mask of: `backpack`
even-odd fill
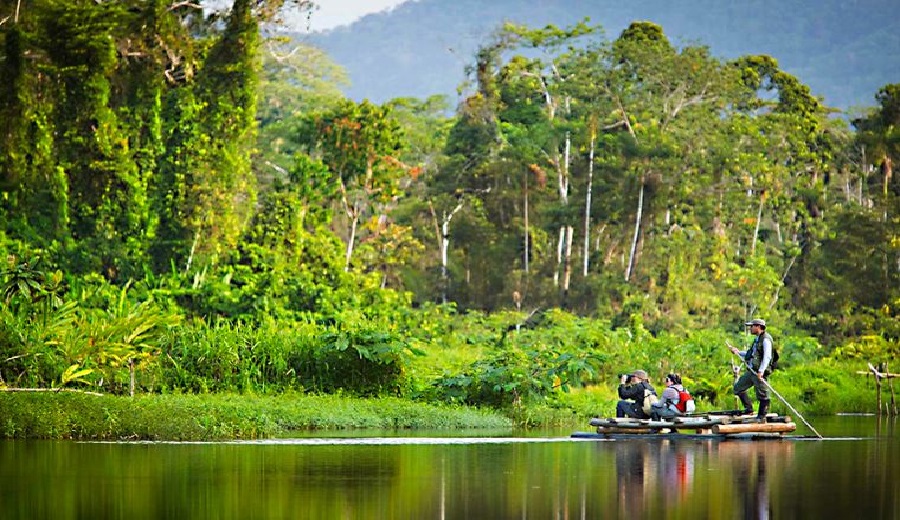
[[[679,402],[675,404],[676,409],[677,409],[682,413],[693,413],[695,410],[695,403],[688,391],[684,390],[679,390]]]
[[[657,395],[647,388],[644,388],[644,397],[642,405],[642,410],[647,416],[651,416],[653,404],[657,403],[658,399]]]

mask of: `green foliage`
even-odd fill
[[[369,217],[381,224],[386,217],[384,207],[400,195],[399,179],[405,168],[398,156],[403,144],[400,126],[391,116],[391,106],[377,106],[366,100],[358,104],[351,101],[343,101],[333,109],[310,115],[303,120],[298,133],[298,141],[307,155],[322,162],[331,174],[325,186],[335,186],[338,190],[334,197],[345,215],[346,243],[345,269],[349,270],[361,223]]]
[[[29,273],[31,302],[40,304],[5,308],[0,315],[3,321],[0,354],[5,361],[0,367],[0,379],[23,386],[62,386],[73,383],[102,387],[108,391],[122,393],[127,386],[131,369],[141,371],[152,366],[161,332],[178,318],[162,310],[151,300],[136,303],[128,298],[128,286],[118,289],[98,279],[81,281],[65,293],[60,272],[50,276],[19,263],[18,267],[7,272],[7,285],[14,286],[10,281],[23,279],[23,273]]]
[[[353,395],[369,396],[382,395],[398,395],[406,384],[404,367],[408,364],[408,356],[420,354],[418,350],[413,349],[396,333],[386,331],[357,312],[346,311],[336,316],[335,324],[326,328],[319,336],[315,347],[301,354],[298,369],[300,383],[308,390],[330,392],[343,391]]]
[[[363,316],[349,311],[336,316],[333,325],[319,325],[312,322],[295,322],[287,328],[284,321],[268,320],[253,326],[221,320],[212,325],[197,322],[170,335],[164,347],[160,378],[163,389],[203,393],[222,392],[272,393],[295,389],[314,392],[341,392],[358,396],[397,395],[405,386],[405,370],[409,357],[418,353],[397,335],[379,327]]]
[[[276,390],[282,391],[295,387],[297,359],[300,351],[312,348],[314,343],[315,327],[300,325],[287,329],[276,327],[271,322],[258,327],[225,321],[219,321],[211,325],[198,320],[190,326],[174,330],[167,339],[162,349],[163,355],[160,378],[163,389],[198,393],[219,392],[266,392]]]
[[[530,331],[514,333],[504,332],[485,353],[459,374],[446,374],[437,380],[435,390],[437,397],[451,402],[482,403],[501,408],[516,407],[537,402],[557,392],[567,392],[573,387],[581,387],[585,381],[593,380],[604,355],[581,344],[581,332],[574,334],[567,327],[561,326],[553,330],[560,336],[534,333]],[[567,319],[563,314],[554,314],[553,319]]]
[[[2,296],[6,305],[11,308],[30,309],[34,306],[42,305],[45,317],[48,309],[58,307],[62,304],[59,293],[62,289],[62,273],[58,271],[46,274],[40,270],[41,257],[34,257],[25,261],[18,261],[15,256],[8,257],[9,265],[0,275],[4,281],[2,288]]]
[[[34,438],[57,439],[204,441],[269,438],[304,430],[377,429],[427,429],[431,430],[490,429],[509,429],[512,421],[495,413],[464,407],[421,404],[393,398],[363,399],[342,397],[291,394],[275,397],[256,397],[241,395],[194,396],[188,395],[142,396],[131,398],[63,392],[24,393],[2,392],[0,396],[0,414],[5,418],[0,425],[0,438]]]
[[[900,355],[900,343],[896,339],[889,340],[879,336],[862,336],[857,339],[834,349],[829,356],[833,360],[842,362],[871,363],[876,366],[882,363],[889,363],[896,360]]]
[[[0,251],[10,259],[0,276],[0,386],[83,387],[124,394],[134,377],[138,392],[273,394],[298,390],[487,405],[511,411],[522,424],[553,420],[557,409],[589,410],[582,394],[596,391],[604,407],[613,401],[604,389],[622,371],[644,368],[658,381],[669,371],[681,372],[704,406],[729,406],[732,359],[723,347],[733,324],[763,314],[773,325],[784,368],[776,375],[791,396],[813,409],[864,408],[862,392],[834,373],[860,362],[892,362],[900,332],[898,284],[898,120],[900,88],[888,84],[874,97],[880,105],[853,121],[854,134],[772,56],[744,56],[726,64],[701,45],[673,46],[659,25],[637,21],[610,43],[584,22],[570,28],[506,26],[479,50],[471,71],[475,88],[451,117],[440,99],[399,99],[383,105],[339,99],[330,67],[297,75],[293,50],[272,45],[262,57],[259,24],[273,4],[242,0],[207,20],[192,14],[190,6],[132,0],[115,2],[38,0],[12,22],[0,23],[0,143]],[[271,431],[268,417],[235,427],[206,416],[196,427],[213,435]],[[258,123],[273,140],[254,162]],[[52,436],[72,426],[48,419]],[[304,97],[277,104],[285,93]],[[546,309],[523,318],[522,309]]]
[[[91,369],[79,369],[79,364],[74,364],[66,369],[61,376],[59,383],[59,388],[73,382],[78,382],[88,384],[90,383],[83,378],[89,375],[94,371]]]

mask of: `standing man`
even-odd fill
[[[731,352],[743,358],[746,369],[733,386],[733,393],[738,396],[744,407],[743,414],[751,414],[753,410],[751,401],[747,393],[750,387],[754,387],[759,404],[757,418],[760,422],[764,422],[770,405],[770,401],[767,384],[764,378],[771,373],[770,366],[773,350],[773,338],[766,331],[766,322],[761,319],[754,319],[744,324],[750,328],[750,333],[756,337],[751,345],[744,353],[729,344]]]

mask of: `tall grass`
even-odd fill
[[[0,400],[0,435],[9,438],[87,439],[110,440],[192,440],[255,439],[289,435],[298,431],[319,431],[353,429],[404,430],[409,429],[447,430],[470,429],[510,429],[512,421],[499,413],[467,407],[423,404],[396,398],[359,399],[335,395],[303,395],[291,393],[270,397],[227,394],[213,395],[146,395],[133,398],[65,392],[1,392]]]

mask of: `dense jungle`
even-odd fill
[[[778,56],[748,55],[722,61],[701,44],[674,46],[660,25],[636,21],[610,39],[588,20],[565,27],[503,24],[469,57],[456,106],[443,96],[355,102],[339,93],[347,75],[326,54],[277,30],[281,1],[234,0],[219,10],[172,0],[0,0],[0,288],[0,430],[5,437],[199,438],[272,435],[284,430],[370,426],[418,427],[415,417],[429,416],[429,426],[456,427],[462,424],[550,424],[612,413],[618,373],[643,367],[655,381],[679,371],[704,409],[731,408],[734,362],[724,343],[749,344],[742,323],[764,317],[782,358],[772,384],[805,413],[874,412],[872,381],[857,371],[900,361],[900,182],[891,165],[900,158],[900,82],[881,86],[864,114],[844,114],[779,67]]]

